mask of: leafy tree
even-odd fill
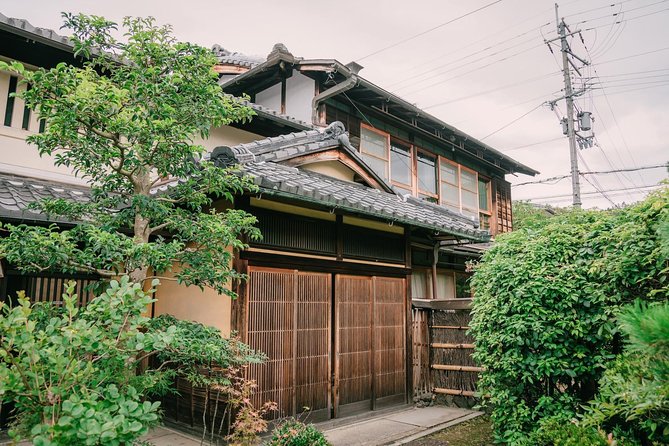
[[[495,244],[483,257],[472,279],[475,295],[473,306],[472,332],[476,343],[475,358],[485,369],[479,382],[480,392],[490,396],[483,402],[491,406],[496,439],[511,444],[523,442],[539,425],[541,420],[551,417],[568,420],[574,416],[580,405],[592,399],[597,391],[597,382],[613,358],[622,351],[623,343],[616,324],[616,315],[621,306],[637,300],[667,300],[668,262],[658,232],[662,223],[669,217],[669,189],[665,188],[639,204],[617,211],[569,211],[498,237]]]
[[[243,366],[263,358],[238,340],[223,338],[218,330],[164,316],[149,321],[141,315],[153,300],[143,283],[180,264],[175,276],[183,284],[212,287],[219,292],[234,296],[227,284],[241,277],[230,267],[233,250],[245,248],[239,236],[260,237],[252,215],[213,202],[253,188],[252,183],[235,169],[221,169],[202,159],[205,148],[194,142],[196,137],[207,138],[211,127],[251,118],[251,110],[221,92],[213,66],[217,61],[207,49],[174,40],[169,26],[157,26],[151,18],[125,18],[123,42],[113,37],[118,26],[100,17],[64,14],[66,26],[72,29],[75,53],[83,58],[82,68],[60,64],[51,69],[28,70],[18,63],[0,63],[0,68],[16,72],[29,87],[19,95],[46,122],[45,132],[28,137],[42,155],[53,155],[56,164],[69,167],[92,186],[88,202],[49,200],[32,205],[46,214],[62,216],[77,224],[72,228],[8,225],[1,227],[0,256],[28,273],[47,270],[95,272],[107,280],[108,289],[81,310],[74,307],[73,284],[64,295],[65,309],[19,300],[19,306],[4,309],[0,315],[0,401],[16,403],[16,435],[30,438],[38,445],[94,444],[109,445],[130,444],[159,420],[159,402],[152,402],[177,375],[197,386],[209,386],[228,396],[228,410],[246,414],[237,424],[245,439],[253,437],[262,425],[261,412],[248,403],[253,385],[243,380],[238,372]],[[206,377],[198,372],[215,364],[217,371]],[[152,355],[162,360],[155,366],[144,361]]]
[[[214,208],[212,196],[231,200],[234,194],[252,187],[251,183],[237,171],[220,169],[201,159],[205,148],[193,141],[196,136],[207,138],[211,127],[251,118],[252,111],[237,100],[223,94],[213,70],[216,59],[209,50],[196,45],[176,41],[169,26],[157,26],[152,18],[124,18],[125,40],[121,41],[113,37],[118,25],[101,17],[64,14],[65,25],[72,30],[75,54],[84,58],[82,69],[62,63],[51,69],[28,70],[18,63],[0,63],[0,68],[16,72],[29,87],[18,95],[46,122],[45,131],[27,138],[43,155],[54,155],[56,165],[67,166],[91,184],[91,199],[85,203],[75,203],[64,200],[47,200],[34,206],[44,213],[63,216],[80,223],[73,229],[4,225],[8,235],[0,240],[0,255],[24,271],[59,270],[68,272],[89,271],[108,277],[127,273],[136,282],[170,269],[174,263],[187,265],[175,275],[182,283],[213,287],[220,293],[233,294],[226,284],[239,276],[230,267],[231,249],[244,248],[239,235],[259,236],[252,216],[240,210]]]

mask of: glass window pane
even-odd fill
[[[441,192],[442,200],[443,204],[450,204],[459,209],[459,191],[457,187],[446,183],[442,183]]]
[[[437,294],[436,299],[451,299],[455,298],[455,287],[453,273],[451,272],[437,272]]]
[[[463,189],[461,193],[462,201],[462,207],[475,210],[478,210],[477,205],[478,207],[478,198],[476,192],[471,192],[467,190]]]
[[[442,182],[447,182],[453,184],[458,184],[457,175],[457,166],[452,165],[449,163],[443,161],[440,163],[441,169],[441,178]]]
[[[398,182],[409,185],[411,185],[411,175],[412,171],[411,164],[411,148],[395,143],[391,143],[391,160],[392,180]]]
[[[426,271],[424,270],[412,271],[411,283],[412,293],[412,298],[423,299],[427,299],[431,298],[431,281],[429,284],[428,280],[431,275]]]
[[[489,182],[487,181],[479,180],[478,184],[479,188],[479,210],[489,211],[488,194],[488,188]]]
[[[362,157],[371,168],[380,176],[385,179],[387,179],[387,175],[386,171],[387,161],[385,161],[375,157],[367,155],[363,153]]]
[[[461,168],[461,188],[471,191],[477,191],[477,179],[475,173],[471,173]]]
[[[366,153],[387,160],[388,156],[387,147],[387,137],[383,135],[362,127],[361,130],[361,139],[360,146],[362,154]]]
[[[435,157],[419,152],[417,154],[417,175],[418,189],[435,194],[437,193],[436,157]]]

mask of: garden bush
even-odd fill
[[[245,365],[262,361],[263,357],[234,338],[223,338],[218,330],[194,322],[178,321],[170,316],[149,319],[142,315],[152,302],[152,290],[147,291],[124,275],[119,281],[111,281],[106,291],[82,308],[78,308],[74,282],[69,283],[63,297],[64,307],[41,303],[32,305],[24,296],[19,296],[18,305],[10,307],[0,303],[0,402],[14,402],[15,418],[10,434],[17,439],[30,439],[35,445],[110,445],[129,444],[158,423],[161,416],[159,396],[169,390],[176,374],[194,384],[214,386],[226,396],[230,409],[247,414],[239,429],[256,433],[262,411],[249,407],[248,401],[253,387],[235,372]],[[216,362],[221,372],[205,376],[196,372]],[[145,359],[157,354],[160,360],[156,366],[147,368]],[[141,367],[144,373],[135,373]],[[163,367],[171,363],[176,367]]]
[[[625,440],[625,444],[669,444],[669,304],[665,302],[658,305],[647,306],[639,303],[622,311],[619,317],[621,328],[628,340],[624,354],[620,355],[608,368],[600,381],[600,389],[596,399],[587,406],[581,423],[586,426],[600,427],[614,433],[616,438]]]
[[[330,444],[322,433],[317,430],[315,426],[305,424],[295,419],[289,419],[278,426],[272,433],[271,439],[264,446],[329,446]]]
[[[500,235],[476,267],[472,282],[475,292],[471,330],[476,342],[475,359],[484,369],[479,382],[479,390],[485,397],[482,404],[490,407],[497,441],[513,444],[524,442],[538,428],[542,419],[556,416],[563,419],[573,419],[580,407],[596,395],[598,381],[609,364],[622,351],[623,343],[616,322],[616,315],[621,307],[635,300],[666,300],[668,296],[667,258],[660,235],[669,219],[669,190],[664,188],[636,205],[614,211],[569,211],[544,219],[539,218],[512,233]]]

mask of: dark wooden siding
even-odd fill
[[[254,245],[282,249],[294,250],[304,252],[335,255],[336,251],[336,227],[334,222],[313,219],[301,216],[261,210],[254,208],[252,212],[258,219],[258,226],[263,236],[262,240],[253,243]]]
[[[493,210],[496,223],[492,233],[495,234],[512,231],[512,210],[511,187],[510,183],[500,179],[495,179],[494,184],[494,199]]]
[[[405,254],[405,244],[403,236],[395,234],[382,232],[360,227],[344,225],[343,252],[344,257],[361,259],[376,260],[395,262],[404,262]]]

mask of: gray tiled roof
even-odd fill
[[[229,51],[217,44],[212,46],[212,51],[216,56],[221,64],[229,64],[248,68],[252,68],[265,61],[265,58],[258,56],[253,56],[237,52]]]
[[[55,199],[59,198],[81,202],[86,202],[89,198],[89,189],[85,187],[67,184],[8,174],[0,173],[0,218],[4,218],[24,220],[54,221],[44,214],[28,209],[29,204],[48,198]]]
[[[73,45],[69,37],[58,34],[57,32],[51,29],[35,27],[26,20],[22,19],[8,17],[0,13],[0,26],[1,26],[23,34],[29,34],[39,39],[52,42],[62,46],[72,48]]]
[[[486,241],[490,238],[488,231],[478,229],[478,222],[440,206],[413,197],[400,195],[368,187],[364,185],[341,180],[313,172],[278,163],[296,156],[321,150],[325,146],[342,145],[337,133],[331,131],[331,127],[344,126],[340,123],[333,123],[325,132],[311,131],[289,134],[231,147],[222,147],[215,149],[211,156],[212,160],[221,164],[240,163],[247,174],[252,177],[262,193],[316,204],[357,214],[367,215],[402,224],[455,235],[473,240]]]

